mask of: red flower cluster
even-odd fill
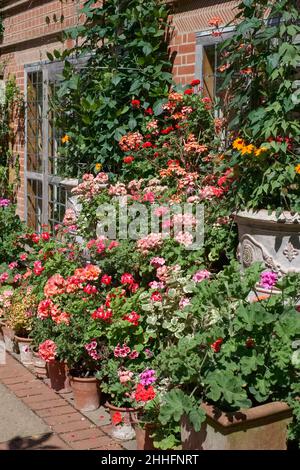
[[[215,342],[211,344],[211,348],[212,348],[215,353],[216,351],[216,353],[220,351],[222,343],[223,343],[223,340],[224,339],[220,338],[215,341]]]
[[[161,130],[161,134],[163,135],[167,135],[174,130],[174,127],[172,126],[170,126],[166,128]]]
[[[200,84],[200,80],[199,79],[195,79],[189,84],[192,86],[198,86]]]
[[[127,156],[123,158],[123,162],[126,164],[130,164],[136,159],[132,156]]]
[[[268,140],[270,142],[275,142],[273,141],[280,143],[287,143],[287,148],[288,150],[292,150],[293,146],[293,139],[288,137],[278,136],[276,137],[269,137]]]
[[[106,275],[106,274],[102,276],[101,279],[101,283],[108,286],[109,285],[110,285],[112,280],[112,276]]]
[[[139,383],[135,392],[135,401],[146,402],[154,399],[156,395],[154,388],[151,385],[147,387],[145,387],[141,384]]]
[[[112,320],[110,320],[112,316],[112,310],[109,308],[104,307],[103,305],[100,307],[92,313],[91,317],[94,319],[101,319],[101,320],[110,322]]]
[[[96,286],[89,284],[87,284],[83,289],[84,292],[90,295],[93,295],[97,293],[98,291],[96,287]]]
[[[123,319],[126,320],[131,323],[135,326],[138,326],[138,322],[141,316],[134,311],[133,311],[129,314],[124,316]]]
[[[115,412],[112,417],[112,422],[114,426],[115,424],[115,426],[121,423],[123,420],[122,416],[120,412]]]
[[[184,95],[189,95],[193,94],[193,90],[190,88],[189,88],[184,91]]]
[[[154,114],[153,109],[151,107],[147,107],[149,108],[145,109],[145,113],[146,115],[150,115],[150,116]]]
[[[131,104],[133,108],[140,108],[140,104],[141,104],[140,100],[136,99],[132,99],[134,100],[131,100]]]
[[[154,145],[149,141],[147,141],[142,144],[142,148],[150,148]]]

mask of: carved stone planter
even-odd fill
[[[201,404],[206,414],[206,420],[199,432],[195,431],[185,416],[182,420],[181,427],[182,450],[286,450],[287,432],[287,427],[292,418],[292,412],[286,403],[280,402],[273,402],[244,410],[240,410],[236,412],[224,412],[211,405]]]
[[[264,263],[267,268],[275,272],[280,276],[292,272],[300,273],[300,214],[293,215],[288,212],[283,212],[278,218],[273,212],[270,216],[266,210],[261,210],[256,212],[250,211],[245,211],[237,213],[235,217],[238,226],[239,236],[238,257],[243,268],[249,267],[253,262],[258,261]]]

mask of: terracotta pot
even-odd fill
[[[137,417],[138,409],[132,408],[121,407],[117,407],[113,405],[108,402],[106,402],[104,406],[109,409],[112,425],[112,430],[111,435],[115,438],[121,440],[132,440],[135,436],[135,432],[133,427],[134,423],[138,423]],[[114,417],[116,413],[120,413],[122,418],[121,422],[117,424],[114,424]]]
[[[100,393],[99,382],[96,377],[92,377],[80,378],[70,375],[70,382],[74,397],[75,407],[81,411],[92,411],[98,409],[100,405]]]
[[[14,350],[14,331],[5,324],[7,323],[3,323],[2,326],[3,339],[5,344],[5,347],[8,352],[13,352]]]
[[[38,377],[36,378],[44,379],[48,377],[48,372],[46,362],[42,359],[39,356],[37,352],[33,352],[33,360],[35,375]]]
[[[58,393],[64,394],[65,393],[69,393],[72,391],[71,388],[68,374],[68,370],[67,365],[63,362],[55,361],[47,363],[47,368],[50,381],[50,385],[52,389]]]
[[[32,344],[32,339],[30,338],[23,338],[16,335],[15,336],[15,341],[17,342],[19,350],[21,362],[25,365],[31,365],[33,362],[33,357],[32,352],[30,348],[31,342]]]
[[[145,423],[142,427],[140,423],[134,423],[133,427],[134,427],[136,438],[137,450],[155,450],[155,449],[151,435],[157,426],[155,423]]]
[[[280,402],[274,402],[248,409],[235,412],[224,412],[211,405],[203,404],[201,406],[206,413],[206,420],[199,432],[196,432],[190,424],[187,417],[183,417],[181,425],[182,450],[285,450],[287,438],[287,427],[292,418],[292,412],[286,403]]]

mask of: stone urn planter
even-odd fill
[[[277,273],[280,277],[288,273],[293,272],[300,273],[300,214],[292,214],[289,212],[283,212],[278,218],[274,212],[269,215],[267,210],[260,210],[256,212],[252,211],[246,211],[238,212],[235,216],[235,220],[238,226],[239,238],[238,257],[243,269],[246,268],[256,261],[262,262],[269,269]]]
[[[108,402],[106,402],[104,406],[108,409],[110,414],[112,425],[112,431],[111,433],[112,437],[121,440],[132,440],[135,436],[135,431],[133,427],[134,423],[137,423],[137,414],[138,410],[134,408],[117,407]]]
[[[30,347],[32,342],[31,338],[20,337],[16,335],[14,336],[16,342],[17,342],[19,350],[21,363],[25,365],[29,365],[33,364],[33,355]]]
[[[74,376],[71,372],[70,377],[70,382],[73,393],[75,405],[76,408],[81,411],[92,411],[98,409],[100,405],[100,398],[101,396],[100,391],[99,382],[96,377],[88,377],[82,378]]]
[[[67,366],[65,362],[53,361],[47,363],[47,368],[50,381],[50,386],[55,392],[63,394],[67,393],[71,393],[72,389],[71,389]]]
[[[181,428],[182,450],[285,450],[287,438],[287,427],[292,418],[292,412],[288,405],[282,402],[274,402],[248,409],[235,412],[223,412],[214,406],[205,404],[200,404],[206,413],[206,420],[199,432],[195,432],[186,417],[182,418]]]

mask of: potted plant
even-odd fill
[[[19,348],[21,362],[26,365],[32,364],[33,359],[32,356],[32,352],[30,347],[32,340],[29,336],[32,326],[32,318],[35,313],[37,306],[37,298],[32,292],[32,286],[21,286],[15,290],[11,299],[11,305],[8,312],[7,321],[7,326],[14,331],[14,338]]]
[[[255,264],[241,275],[237,263],[233,263],[212,280],[205,280],[198,285],[187,311],[194,319],[194,328],[176,343],[161,352],[156,364],[160,379],[167,378],[170,383],[169,391],[165,396],[160,411],[160,421],[164,424],[172,419],[182,423],[182,444],[184,449],[286,449],[287,428],[293,419],[294,432],[300,424],[298,411],[300,352],[299,348],[300,318],[295,306],[299,299],[300,278],[298,274],[289,274],[277,284],[281,291],[281,295],[269,296],[262,299],[255,287],[258,282],[261,268]],[[247,294],[252,289],[256,294],[256,302],[247,300]]]
[[[13,295],[13,290],[11,286],[1,286],[0,301],[0,321],[1,329],[5,346],[7,351],[13,351],[13,340],[14,334],[12,329],[8,326],[7,321],[7,315],[11,305],[11,299]]]
[[[241,2],[237,16],[238,23],[232,37],[225,42],[222,47],[224,59],[220,69],[220,76],[224,75],[224,86],[227,90],[224,109],[229,128],[231,146],[225,154],[224,165],[233,169],[235,176],[227,196],[236,215],[239,232],[239,256],[242,266],[246,267],[257,260],[281,276],[289,272],[300,272],[299,256],[300,238],[300,197],[300,164],[298,152],[300,131],[299,118],[299,91],[296,85],[296,72],[300,57],[299,48],[295,40],[300,31],[299,24],[299,12],[296,0],[290,1],[281,0],[271,3],[261,0],[257,2]]]

